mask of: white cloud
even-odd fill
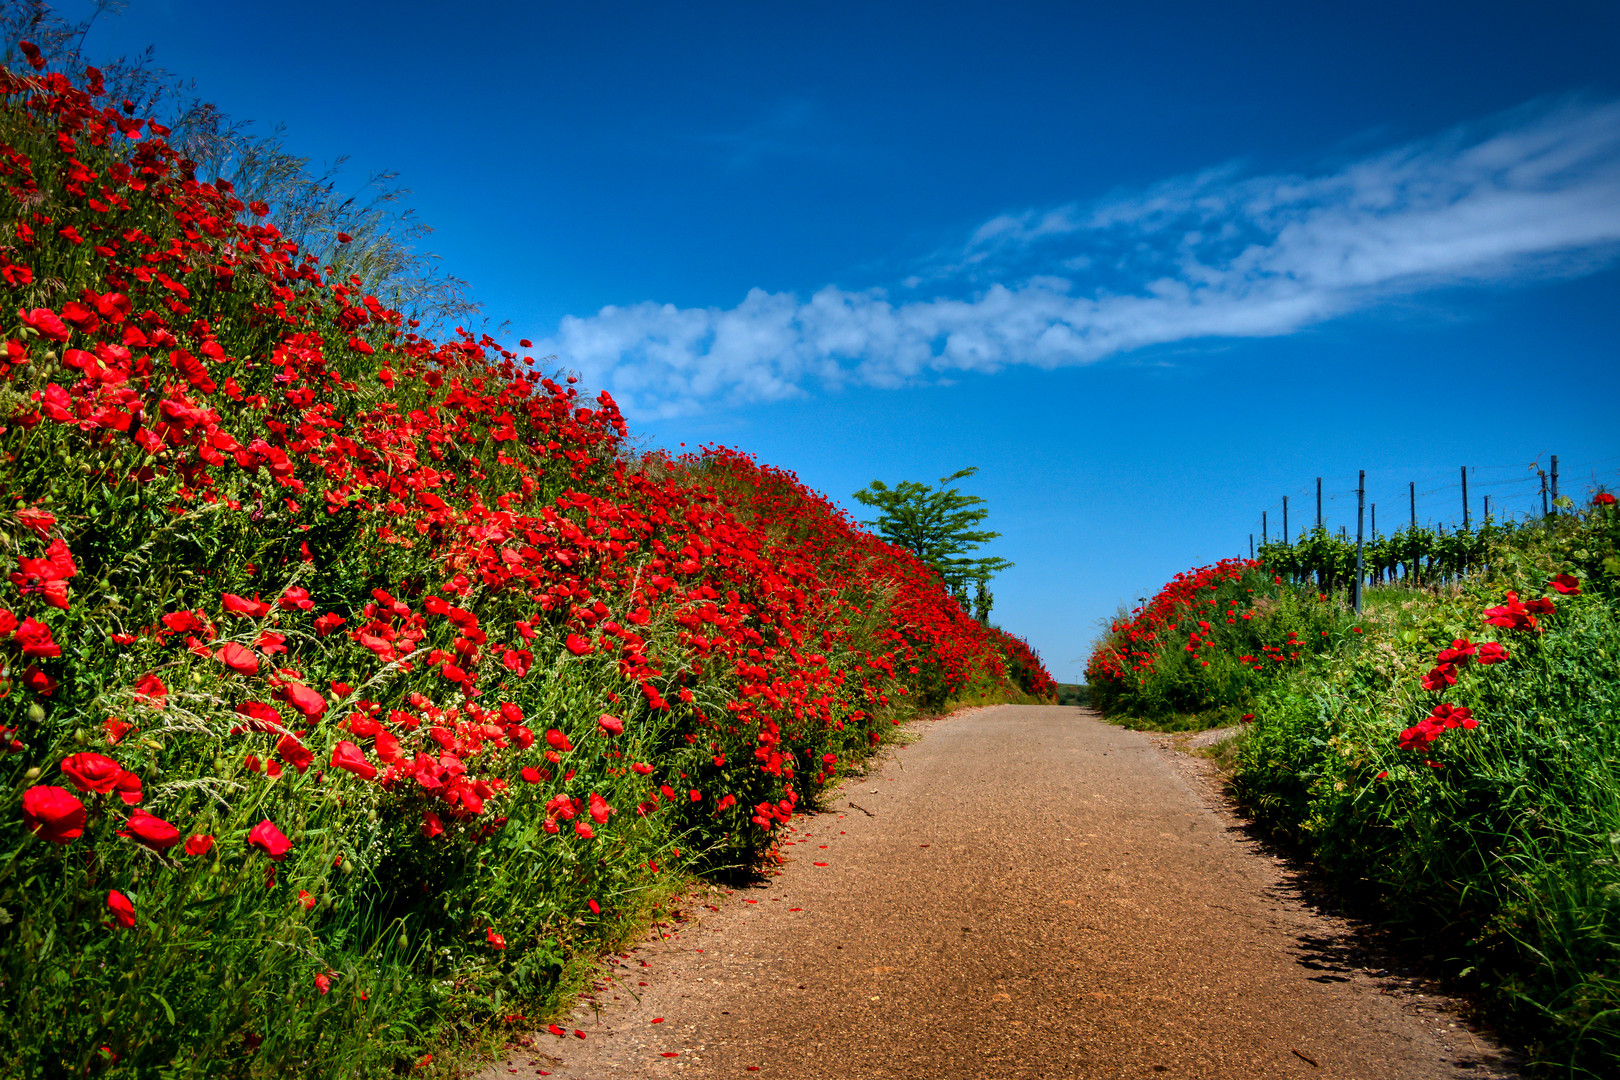
[[[1168,181],[1136,195],[995,217],[978,228],[959,255],[903,282],[902,289],[937,288],[935,297],[893,300],[885,289],[847,290],[828,285],[808,298],[754,289],[736,307],[683,308],[647,302],[564,319],[553,339],[539,344],[639,414],[671,414],[719,403],[778,400],[837,385],[899,386],[1020,364],[1050,367],[1088,363],[1147,346],[1204,338],[1278,336],[1396,295],[1456,284],[1513,281],[1531,275],[1582,273],[1607,262],[1620,245],[1620,104],[1567,103],[1518,113],[1306,174],[1244,176],[1234,165]]]

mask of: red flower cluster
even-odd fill
[[[1424,718],[1416,725],[1403,731],[1400,737],[1400,748],[1427,754],[1429,749],[1444,731],[1460,727],[1470,730],[1478,726],[1478,721],[1473,718],[1468,708],[1443,703],[1435,706],[1430,715]],[[1428,759],[1430,766],[1438,766],[1437,762]]]
[[[865,742],[914,693],[938,701],[979,676],[1048,694],[1054,684],[1026,643],[971,620],[926,565],[868,533],[794,476],[731,450],[636,457],[614,400],[538,374],[532,360],[465,331],[442,343],[292,242],[222,181],[204,184],[159,129],[124,114],[55,72],[27,78],[4,72],[0,92],[39,136],[34,155],[0,144],[0,185],[19,214],[14,243],[0,248],[2,286],[21,290],[68,248],[78,282],[43,307],[16,292],[15,318],[0,347],[0,383],[10,391],[0,436],[54,441],[91,490],[161,496],[168,515],[217,510],[221,520],[279,518],[301,584],[192,591],[144,627],[104,626],[106,637],[150,667],[128,695],[135,710],[170,708],[163,666],[205,667],[234,712],[245,765],[270,777],[322,768],[411,799],[424,836],[485,839],[503,826],[514,780],[569,788],[568,738],[539,749],[515,699],[538,664],[576,664],[616,686],[595,737],[610,744],[653,714],[672,735],[671,757],[640,769],[638,816],[664,811],[750,852],[835,772],[847,724]],[[78,603],[74,549],[98,578],[108,553],[79,545],[48,510],[24,505],[14,516],[40,545],[11,577],[21,615],[0,609],[0,648],[33,665],[23,685],[41,696],[83,671],[43,620]],[[547,830],[592,839],[619,810],[576,784],[547,802]],[[24,804],[30,829],[59,844],[81,835],[85,809],[66,789],[37,787]],[[80,790],[140,800],[139,778],[100,754],[78,754],[62,770]],[[140,811],[125,820],[122,836],[158,851],[178,845],[178,828]],[[362,550],[382,584],[352,595],[331,567]],[[292,849],[286,837],[264,820],[248,843],[278,862]],[[109,743],[125,737],[132,724],[108,717]],[[206,853],[213,837],[193,836],[184,850]]]
[[[1516,592],[1509,589],[1504,596],[1507,602],[1503,605],[1485,609],[1484,620],[1487,625],[1517,630],[1537,631],[1540,627],[1535,615],[1549,615],[1555,613],[1556,609],[1552,601],[1545,597],[1525,603],[1521,602]]]

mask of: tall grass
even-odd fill
[[[1620,692],[1620,536],[1612,506],[1597,505],[1589,514],[1565,516],[1492,549],[1492,570],[1441,594],[1374,593],[1364,637],[1299,669],[1256,699],[1253,728],[1238,746],[1233,790],[1261,824],[1294,842],[1424,957],[1488,1003],[1490,1018],[1529,1046],[1535,1061],[1560,1075],[1611,1076],[1620,1070]],[[1459,639],[1498,642],[1509,652],[1504,662],[1454,664],[1455,685],[1432,677],[1438,655]],[[1537,616],[1536,629],[1487,626],[1484,612],[1504,605],[1510,588],[1525,600],[1547,596],[1556,612]],[[1467,708],[1477,726],[1447,728],[1428,749],[1402,749],[1401,742],[1441,705]],[[1579,595],[1562,594],[1547,584],[1560,573],[1579,580]]]

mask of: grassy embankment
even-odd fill
[[[791,475],[722,449],[679,458],[632,452],[617,407],[482,336],[431,340],[342,263],[344,235],[321,260],[283,237],[267,207],[196,171],[153,125],[102,97],[96,72],[80,87],[50,70],[0,73],[0,287],[5,293],[0,381],[0,792],[0,1058],[9,1076],[377,1076],[412,1067],[443,1076],[504,1031],[546,1020],[580,985],[597,951],[622,943],[689,874],[737,872],[770,857],[782,826],[907,719],[963,694],[1047,694],[1051,682],[1025,644],[970,620],[925,566],[865,532]]]

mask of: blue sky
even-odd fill
[[[320,164],[348,155],[347,176],[397,170],[448,271],[468,280],[489,315],[616,395],[650,443],[739,445],[842,501],[873,478],[931,480],[972,464],[1013,568],[994,583],[997,622],[1031,640],[1060,680],[1077,680],[1098,621],[1183,569],[1243,552],[1264,508],[1274,530],[1285,493],[1297,528],[1323,475],[1329,524],[1353,524],[1355,472],[1364,469],[1383,524],[1406,511],[1407,482],[1417,481],[1423,519],[1460,517],[1459,465],[1500,512],[1528,510],[1538,499],[1532,464],[1558,453],[1566,485],[1620,480],[1616,322],[1620,292],[1620,8],[1613,4],[1227,4],[388,4],[137,1],[94,29],[87,51],[103,57],[145,48],[236,117],[285,126],[288,145]]]

